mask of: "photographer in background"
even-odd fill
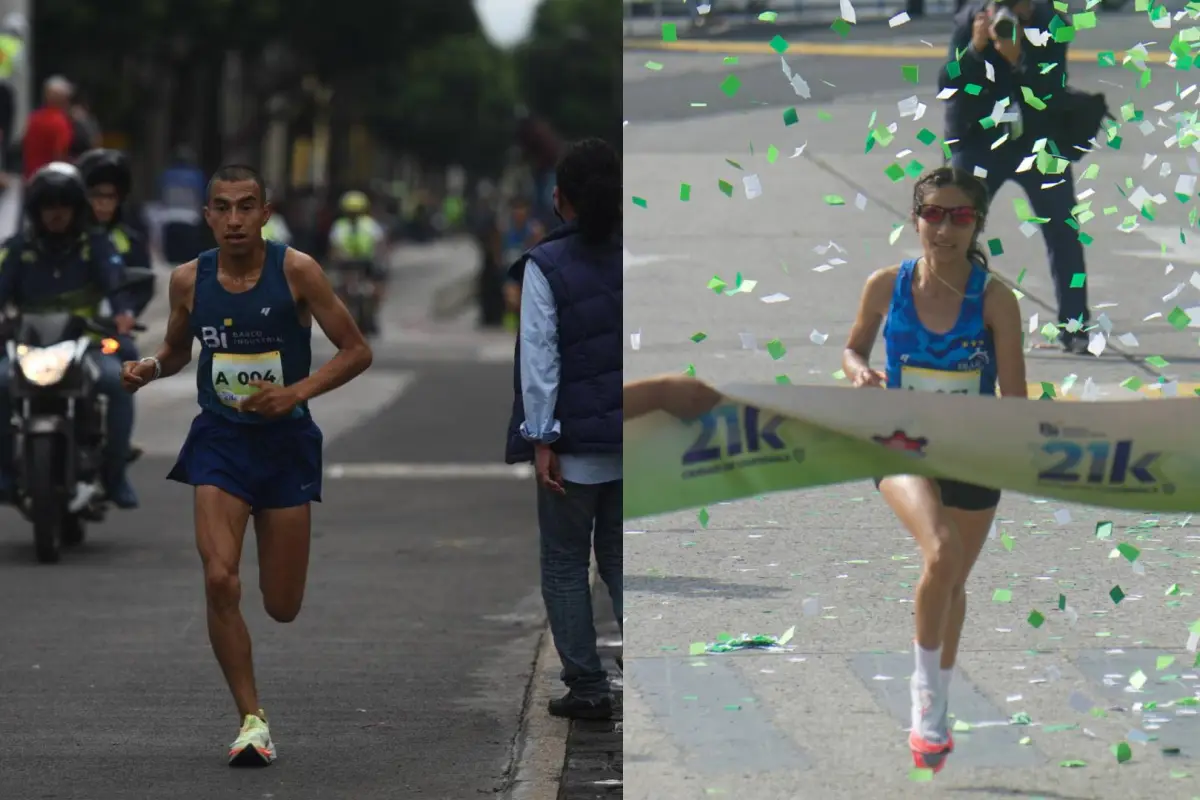
[[[952,150],[951,163],[984,178],[992,198],[1009,179],[1020,184],[1036,216],[1050,220],[1042,225],[1057,300],[1061,333],[1055,344],[1074,354],[1085,354],[1089,339],[1082,328],[1089,320],[1085,285],[1072,288],[1073,275],[1085,273],[1083,246],[1077,230],[1069,225],[1076,200],[1074,177],[1069,165],[1061,175],[1044,174],[1036,167],[1016,172],[1022,161],[1031,155],[1035,141],[1045,138],[1057,143],[1057,153],[1074,143],[1065,126],[1067,104],[1071,98],[1066,88],[1067,43],[1055,41],[1051,28],[1068,23],[1047,3],[1024,0],[975,0],[966,4],[956,17],[948,62],[939,73],[939,90],[957,89],[947,101],[945,137]],[[1046,104],[1042,110],[1027,103],[1027,95]],[[982,88],[976,96],[965,90],[971,84]],[[993,118],[996,124],[986,128],[979,121]],[[977,167],[986,170],[986,177],[975,171]]]

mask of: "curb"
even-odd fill
[[[545,712],[546,704],[554,694],[553,688],[559,681],[553,666],[558,661],[548,624],[541,635],[522,714],[522,721],[517,737],[509,788],[501,795],[507,800],[558,800],[565,761],[569,721],[551,716]]]

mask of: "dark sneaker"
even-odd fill
[[[608,695],[592,700],[582,698],[569,692],[562,697],[550,700],[548,704],[549,713],[553,716],[563,718],[585,720],[608,720],[613,716],[612,700]]]
[[[1086,333],[1080,332],[1073,333],[1064,333],[1061,338],[1061,345],[1066,353],[1074,355],[1088,355],[1089,337]]]

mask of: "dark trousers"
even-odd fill
[[[1070,167],[1061,175],[1044,175],[1035,167],[1020,173],[1015,171],[1030,148],[1007,143],[994,151],[988,150],[986,144],[954,151],[951,163],[971,173],[977,165],[987,170],[986,184],[993,199],[1005,181],[1013,180],[1024,190],[1034,214],[1049,221],[1040,225],[1044,239],[1054,285],[1060,323],[1064,324],[1073,318],[1085,323],[1090,320],[1086,284],[1072,289],[1073,276],[1085,274],[1084,249],[1077,230],[1066,224],[1076,203],[1073,173]],[[1042,183],[1056,184],[1043,190]],[[1033,141],[1028,136],[1020,141]]]
[[[618,621],[623,627],[622,584],[623,557],[622,481],[598,484],[564,483],[565,495],[556,494],[539,485],[537,490],[540,539],[542,593],[554,642],[562,664],[561,678],[571,693],[583,699],[595,700],[610,694],[609,679],[598,654],[589,575],[591,556],[594,547],[599,574],[607,586]]]

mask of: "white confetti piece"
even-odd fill
[[[905,12],[901,12],[889,19],[889,27],[895,28],[910,21],[910,16]]]
[[[853,6],[849,0],[840,0],[840,12],[842,19],[852,24],[856,24],[856,14]]]
[[[808,143],[806,141],[804,144],[796,148],[793,154],[788,158],[795,158],[801,156],[806,148]]]
[[[814,597],[803,599],[802,606],[803,615],[811,617],[819,615],[820,611],[820,606],[818,598]]]
[[[757,174],[750,174],[743,177],[743,183],[746,199],[751,200],[761,196],[763,192],[761,183]]]
[[[821,333],[815,329],[810,334],[809,338],[814,344],[823,345],[830,335]]]
[[[1125,347],[1138,347],[1139,343],[1136,337],[1133,333],[1129,332],[1130,333],[1125,333],[1117,337],[1118,342]]]
[[[630,342],[632,350],[636,351],[640,350],[641,344],[641,330],[630,334]]]
[[[795,73],[785,59],[781,56],[781,61],[782,71],[789,81],[795,93],[803,99],[811,99],[811,90],[808,84],[798,73]]]
[[[867,197],[860,193],[857,193],[855,200],[855,205],[858,210],[865,210],[867,205],[868,200]]]
[[[1066,524],[1070,523],[1072,518],[1069,509],[1060,509],[1055,511],[1054,517],[1057,523],[1062,524]]]
[[[1103,333],[1097,331],[1093,331],[1089,339],[1087,351],[1095,356],[1099,357],[1104,351],[1106,347],[1106,339]]]
[[[775,293],[770,295],[762,297],[761,301],[765,303],[771,304],[783,302],[790,300],[788,295],[781,293]]]
[[[741,341],[742,349],[749,350],[757,350],[756,336],[752,333],[739,333],[739,337]]]

